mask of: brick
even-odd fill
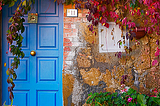
[[[75,59],[74,58],[74,56],[64,56],[66,57],[63,56],[64,59],[68,61],[71,60]]]
[[[63,31],[64,33],[68,33],[72,32],[72,29],[65,29],[64,27]]]
[[[72,41],[68,38],[63,38],[63,42],[65,43],[70,42]]]
[[[66,43],[63,43],[63,46],[72,46],[72,43],[70,42]]]
[[[64,33],[63,37],[78,37],[78,34],[76,33]]]
[[[63,70],[68,68],[67,67],[66,65],[63,65]]]
[[[78,37],[78,33],[74,33],[73,32],[72,37]]]
[[[71,24],[71,28],[74,28],[72,29],[76,28],[76,25],[75,24]]]
[[[72,21],[75,22],[81,22],[83,20],[80,18],[73,18]]]
[[[66,41],[64,42],[72,42],[73,38],[74,37],[65,37],[62,39]]]
[[[64,28],[71,28],[71,24],[69,23],[64,23]]]
[[[73,29],[73,33],[78,33],[78,29]]]
[[[84,13],[88,14],[89,10],[87,9],[83,9],[83,13]]]
[[[69,52],[64,51],[63,54],[63,56],[68,56]]]
[[[63,61],[70,61],[74,59],[74,56],[63,56]]]
[[[86,13],[82,13],[82,17],[86,18],[87,13],[86,15]]]
[[[71,51],[70,47],[66,46],[65,46],[63,50],[66,51]]]
[[[83,22],[88,22],[87,18],[83,18]]]
[[[65,17],[64,19],[64,23],[67,22],[72,22],[74,20],[71,18]]]
[[[82,17],[82,13],[78,13],[78,17]]]
[[[63,61],[63,65],[66,65],[66,63],[67,62]]]
[[[73,36],[73,33],[64,33],[63,37],[69,37]]]
[[[66,60],[68,56],[63,56],[63,61],[65,61]]]

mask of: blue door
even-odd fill
[[[34,13],[38,13],[38,24],[32,24],[26,23],[28,22],[27,15],[25,17],[26,22],[24,23],[25,28],[25,32],[23,34],[24,39],[23,40],[23,46],[22,46],[25,56],[21,61],[20,67],[16,70],[17,75],[17,79],[13,81],[15,82],[14,95],[13,105],[20,106],[62,106],[63,102],[62,101],[62,73],[63,39],[63,7],[61,4],[59,5],[52,0],[37,0],[34,6],[30,11]],[[6,75],[6,71],[10,66],[13,60],[13,56],[10,54],[6,54],[6,51],[9,51],[9,49],[6,38],[6,32],[10,24],[8,21],[15,11],[16,7],[8,8],[7,6],[3,8],[2,14],[3,12],[2,19],[3,24],[2,45],[2,64],[6,63],[7,65],[6,67],[2,66],[2,103],[6,102],[7,105],[10,104],[9,95],[7,88],[9,86],[6,81],[8,76]],[[30,53],[33,49],[36,53],[36,56],[31,56]]]

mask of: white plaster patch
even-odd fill
[[[79,106],[79,102],[81,102],[81,96],[83,92],[82,89],[82,83],[81,85],[77,79],[75,79],[74,84],[74,86],[72,94],[72,103],[76,104],[75,105],[75,106]]]
[[[65,61],[67,65],[72,65],[73,63],[73,61]]]
[[[75,51],[70,51],[72,52],[69,52],[68,56],[75,56]]]

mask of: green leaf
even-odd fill
[[[131,98],[135,99],[136,97],[136,95],[132,95]]]
[[[144,95],[140,94],[138,94],[137,98],[137,102],[141,104],[141,105],[145,104],[144,105],[146,104],[146,100]]]
[[[13,98],[11,101],[11,106],[13,105]]]
[[[13,1],[9,3],[9,7],[10,7],[14,6],[15,2]]]
[[[6,72],[7,75],[9,75],[9,67]]]
[[[14,72],[13,74],[13,79],[16,79],[17,77],[17,76]]]
[[[6,101],[5,101],[2,106],[7,106],[6,103]]]
[[[22,26],[21,28],[21,32],[22,34],[25,30],[24,26]]]
[[[17,62],[17,57],[14,57],[14,62]]]
[[[158,104],[160,104],[160,98],[154,97],[152,97],[153,101]]]
[[[23,39],[23,38],[21,34],[20,33],[19,40],[21,43]]]
[[[9,23],[12,23],[14,21],[12,17],[9,19]]]
[[[33,3],[31,2],[33,1],[29,0],[29,6]]]
[[[11,30],[7,30],[7,33],[10,34],[11,34]]]
[[[23,59],[25,55],[23,51],[21,54],[21,55]]]
[[[159,97],[160,99],[160,91],[158,95]]]
[[[22,18],[22,22],[25,22],[25,20],[26,19]]]
[[[140,105],[142,106],[146,106],[148,105],[142,104]]]

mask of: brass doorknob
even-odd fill
[[[37,53],[33,50],[29,53],[33,56],[37,55],[35,54]]]

